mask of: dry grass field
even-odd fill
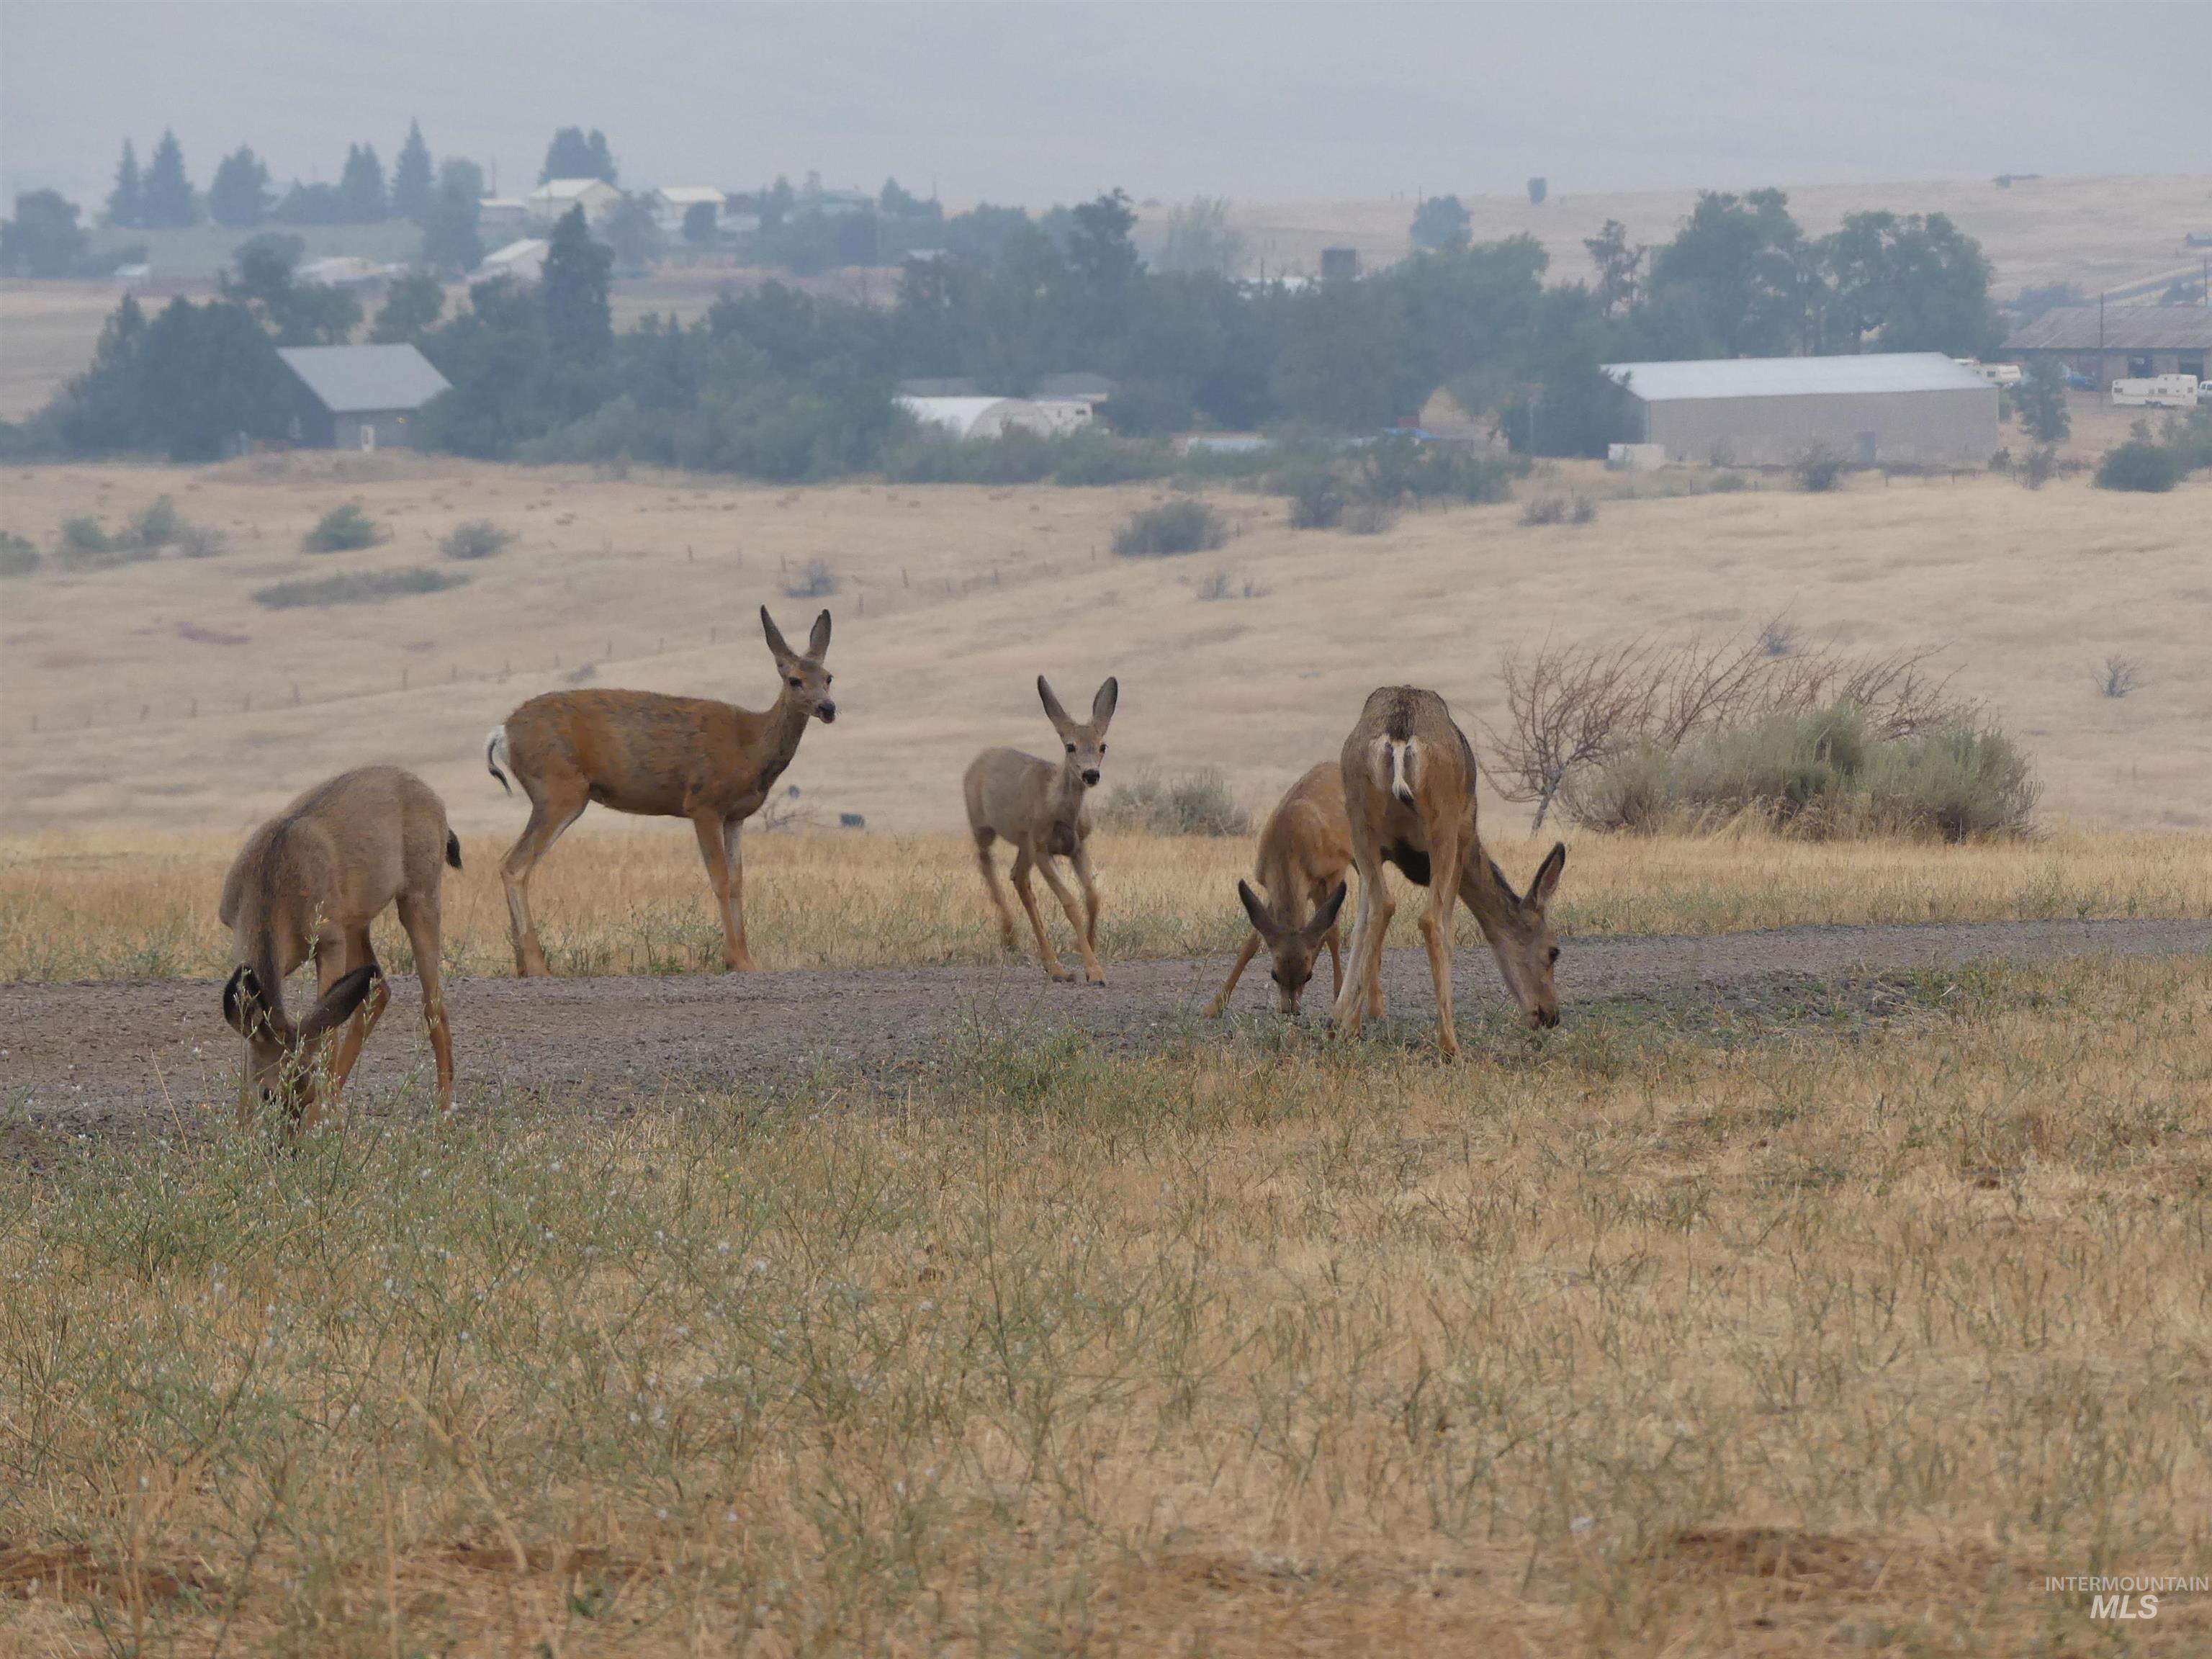
[[[2184,245],[2186,234],[2212,228],[2212,176],[2200,173],[2147,177],[2024,179],[2002,190],[1989,179],[1784,185],[1792,214],[1810,236],[1826,234],[1851,212],[1945,213],[1978,241],[1995,268],[1996,293],[2008,297],[2027,286],[2065,282],[2094,294],[2172,274],[2196,275],[2200,252]],[[1540,207],[1516,197],[1460,195],[1477,242],[1529,234],[1547,247],[1555,278],[1584,279],[1590,272],[1583,243],[1610,218],[1624,223],[1632,241],[1656,245],[1668,240],[1696,203],[1697,191],[1579,194],[1554,179],[1555,191]],[[1352,245],[1370,268],[1405,257],[1414,202],[1401,200],[1235,204],[1230,219],[1248,240],[1254,270],[1264,257],[1268,270],[1316,270],[1322,246]],[[1161,236],[1172,203],[1145,210],[1142,234]],[[1424,185],[1437,195],[1453,191],[1449,178]]]
[[[1387,678],[1436,685],[1473,721],[1498,714],[1498,662],[1516,644],[1741,631],[1785,613],[1807,638],[1870,650],[1929,649],[2023,741],[2045,784],[2046,813],[2087,828],[2205,829],[2212,818],[2212,572],[2203,551],[2212,483],[2196,479],[2163,497],[2097,492],[2079,477],[2033,492],[1996,477],[1859,479],[1834,495],[1806,495],[1769,478],[1739,494],[1679,495],[1671,473],[1623,483],[1576,463],[1521,486],[1522,495],[1579,486],[1603,496],[1594,524],[1524,527],[1517,503],[1408,514],[1382,536],[1290,531],[1277,497],[1216,492],[1237,532],[1220,552],[1170,560],[1120,560],[1108,550],[1114,527],[1160,490],[845,486],[787,491],[704,477],[494,467],[423,457],[261,458],[198,471],[131,465],[9,468],[0,525],[49,548],[64,520],[90,514],[112,529],[166,493],[187,519],[225,533],[228,552],[76,573],[47,565],[0,586],[0,833],[133,828],[237,832],[320,775],[375,758],[416,767],[443,793],[465,835],[513,835],[525,815],[483,770],[483,734],[526,696],[580,682],[702,693],[763,707],[775,687],[755,613],[764,601],[795,631],[821,602],[834,610],[839,723],[809,730],[788,777],[824,827],[848,811],[900,834],[960,829],[959,772],[981,746],[1050,741],[1032,686],[1038,671],[1079,699],[1110,672],[1123,687],[1108,779],[1214,766],[1254,808],[1340,742],[1368,689]],[[468,578],[465,586],[373,604],[268,611],[250,595],[283,580],[429,567]],[[361,554],[305,555],[299,540],[323,512],[357,499],[390,536]],[[507,552],[467,563],[442,560],[436,544],[457,521],[484,517],[517,533]],[[2124,700],[2100,696],[2092,678],[2108,653],[2136,659],[2142,684]],[[820,602],[784,593],[819,558],[841,590]],[[1485,808],[1496,834],[1526,818],[1496,801]],[[1198,597],[1216,572],[1239,598]]]
[[[1778,927],[2124,917],[2212,917],[2212,837],[2199,834],[2058,834],[2039,841],[1951,848],[1887,842],[1813,845],[1757,833],[1708,839],[1578,836],[1553,917],[1564,938],[1661,933],[1701,935]],[[236,837],[139,831],[0,840],[0,981],[222,976],[234,960],[215,904]],[[768,969],[910,967],[1000,961],[999,939],[966,837],[775,834],[748,838],[746,896],[750,942]],[[720,972],[722,939],[689,827],[670,823],[657,835],[573,832],[542,868],[532,889],[533,908],[556,973],[599,975]],[[1251,840],[1101,836],[1096,854],[1107,898],[1101,939],[1108,962],[1232,951],[1247,930],[1234,885],[1251,871]],[[451,974],[506,975],[513,963],[497,866],[508,838],[484,835],[465,843],[465,868],[445,877],[443,957]],[[1550,843],[1504,837],[1490,847],[1516,883],[1525,883]],[[412,966],[404,934],[388,915],[375,934],[380,956],[404,970]],[[1414,895],[1402,889],[1393,942],[1418,949]],[[1480,951],[1471,918],[1457,912],[1461,946]],[[1055,938],[1066,939],[1065,921],[1041,893]]]
[[[835,1082],[769,1097],[685,1097],[622,1115],[524,1103],[441,1127],[410,1109],[283,1155],[228,1135],[126,1147],[63,1141],[0,1165],[0,1645],[29,1653],[562,1654],[1599,1652],[1626,1655],[2202,1653],[2212,1644],[2212,1594],[2166,1595],[2154,1620],[2115,1626],[2057,1574],[2204,1574],[2212,1479],[2204,1412],[2212,967],[2084,962],[1931,975],[1745,1015],[1599,1007],[1540,1045],[1500,1034],[1459,1067],[1383,1044],[1337,1051],[1258,1033],[1134,1057],[982,1033],[898,1102],[858,1100]]]

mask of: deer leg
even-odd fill
[[[742,818],[726,819],[723,828],[723,844],[730,885],[729,915],[734,919],[736,960],[730,964],[735,971],[756,971],[758,966],[747,948],[744,923],[741,842]]]
[[[441,986],[440,907],[435,898],[403,892],[396,902],[398,918],[410,941],[418,975],[425,1022],[435,1062],[439,1110],[449,1115],[453,1109],[453,1060]]]
[[[1103,986],[1105,981],[1076,897],[1055,868],[1049,854],[1038,861],[1039,872],[1061,905],[1076,935],[1077,944],[1084,962],[1087,983]]]
[[[1428,899],[1419,925],[1429,957],[1437,1001],[1440,1046],[1447,1058],[1457,1058],[1460,1052],[1454,1024],[1452,980],[1452,915],[1457,895],[1457,842],[1449,832],[1440,836],[1432,832],[1431,841],[1431,878],[1429,886]]]
[[[1332,1003],[1341,994],[1344,980],[1343,964],[1340,954],[1340,927],[1333,922],[1324,939],[1330,955],[1333,975]],[[1326,903],[1336,881],[1333,879],[1324,883],[1316,881],[1309,896],[1310,906],[1316,911]]]
[[[1097,952],[1098,922],[1102,908],[1102,901],[1085,842],[1079,842],[1069,862],[1078,876],[1083,893],[1085,917],[1085,933],[1092,951]]]
[[[301,1119],[301,1127],[312,1130],[319,1119],[325,1093],[329,1105],[335,1106],[367,1040],[389,1000],[387,988],[380,975],[360,1007],[347,1022],[333,1048],[327,1048],[329,1075],[326,1089],[308,1103]],[[364,965],[376,965],[367,926],[356,930],[331,950],[317,949],[319,993],[325,994],[347,973]]]
[[[1012,914],[1007,903],[990,850],[995,834],[988,830],[975,833],[975,855],[988,895],[999,917],[1003,948],[1010,953],[1018,951]]]
[[[1369,980],[1378,977],[1382,944],[1395,909],[1382,879],[1378,863],[1371,874],[1363,865],[1360,870],[1360,908],[1353,931],[1350,971],[1332,1009],[1333,1024],[1350,1035],[1357,1035],[1361,1028],[1363,993],[1370,1008],[1380,993],[1370,991]]]
[[[1027,847],[1018,847],[1012,872],[1012,881],[1017,895],[1034,930],[1042,965],[1048,977],[1056,981],[1071,981],[1074,976],[1062,966],[1052,947],[1035,899],[1029,878],[1033,861]]]
[[[519,976],[550,976],[550,972],[528,908],[527,885],[537,865],[589,804],[588,790],[556,801],[532,797],[532,812],[523,833],[501,864],[501,874],[508,909]]]
[[[743,955],[740,937],[732,913],[731,884],[723,820],[718,813],[709,811],[695,816],[692,821],[725,936],[725,964],[731,971],[748,971],[755,967],[749,955]]]
[[[1257,931],[1249,933],[1224,984],[1205,1010],[1205,1017],[1210,1018],[1220,1017],[1242,975],[1261,946],[1261,939]],[[1334,930],[1330,938],[1334,950]]]

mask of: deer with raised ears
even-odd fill
[[[1010,748],[991,748],[979,754],[963,775],[963,793],[979,867],[1000,920],[1003,942],[1009,951],[1018,949],[1013,921],[1000,886],[991,848],[1002,837],[1014,848],[1012,882],[1033,929],[1044,972],[1056,982],[1073,980],[1052,948],[1028,878],[1034,867],[1061,904],[1076,934],[1089,984],[1105,984],[1096,947],[1101,902],[1086,845],[1092,829],[1086,795],[1101,779],[1107,731],[1118,701],[1118,680],[1110,677],[1097,689],[1088,723],[1072,720],[1042,674],[1036,683],[1041,702],[1062,744],[1064,754],[1057,764]],[[1053,864],[1054,857],[1066,857],[1083,890],[1083,911]]]
[[[313,1128],[325,1105],[336,1101],[389,998],[369,938],[372,923],[392,906],[413,949],[435,1064],[439,1107],[447,1113],[453,1108],[453,1063],[440,977],[441,890],[443,867],[461,867],[460,849],[439,797],[413,774],[392,767],[370,767],[342,775],[307,791],[251,836],[226,876],[220,903],[220,920],[233,931],[236,966],[222,993],[223,1017],[249,1043],[249,1062],[240,1090],[240,1122],[250,1123],[256,1098],[282,1107],[293,1126]],[[283,1005],[283,981],[312,953],[316,965],[319,1000],[295,1024]]]
[[[1437,1005],[1440,1047],[1448,1057],[1458,1056],[1451,987],[1452,913],[1455,900],[1468,902],[1524,1016],[1537,1026],[1556,1025],[1559,1015],[1553,975],[1558,951],[1546,915],[1564,867],[1565,847],[1555,845],[1526,895],[1516,895],[1482,848],[1477,831],[1476,767],[1471,747],[1439,695],[1417,687],[1381,687],[1370,695],[1341,751],[1340,768],[1361,901],[1353,940],[1352,969],[1336,999],[1333,1017],[1337,1030],[1357,1034],[1362,1002],[1379,1000],[1381,956],[1395,908],[1382,877],[1382,865],[1390,863],[1429,893],[1419,926],[1430,963]]]
[[[793,759],[809,720],[833,723],[837,713],[823,659],[832,634],[830,611],[818,614],[805,654],[791,649],[763,605],[759,618],[781,684],[774,706],[759,713],[708,699],[615,690],[592,690],[547,694],[522,703],[486,740],[486,764],[491,775],[507,787],[503,760],[532,804],[529,822],[501,866],[519,975],[550,974],[528,906],[527,886],[534,868],[568,826],[593,802],[630,814],[684,817],[692,822],[725,933],[725,962],[732,972],[757,969],[744,938],[740,827],[763,804]]]
[[[1334,761],[1317,764],[1295,782],[1265,822],[1260,834],[1254,872],[1265,898],[1240,879],[1237,892],[1253,927],[1224,986],[1205,1011],[1207,1018],[1220,1016],[1246,968],[1263,946],[1268,951],[1279,1011],[1294,1018],[1324,943],[1330,952],[1335,993],[1341,993],[1344,981],[1338,918],[1346,896],[1346,878],[1353,862],[1340,766]]]

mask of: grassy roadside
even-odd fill
[[[1815,845],[1761,836],[1698,839],[1576,836],[1559,904],[1565,933],[1717,933],[1785,925],[2212,915],[2212,836],[2061,833],[2033,842],[1949,848],[1897,842]],[[0,840],[0,981],[220,975],[232,962],[215,906],[235,838],[149,833]],[[770,968],[935,964],[996,960],[998,939],[967,838],[755,834],[745,842],[747,927],[754,951]],[[684,825],[664,824],[635,833],[580,831],[564,839],[532,884],[532,906],[556,971],[579,975],[717,970],[721,941],[695,843]],[[1107,893],[1103,943],[1109,959],[1234,951],[1246,927],[1233,889],[1251,867],[1250,841],[1103,836],[1095,846]],[[506,841],[475,836],[465,842],[466,869],[447,878],[445,951],[451,971],[491,975],[512,971],[497,867]],[[1525,882],[1550,842],[1499,842],[1492,850],[1516,882]],[[378,945],[388,963],[408,963],[404,938],[387,917]],[[1397,943],[1416,945],[1413,908],[1403,907]],[[1037,894],[1058,938],[1066,928],[1042,884]],[[1462,942],[1476,937],[1462,911]]]
[[[1200,1652],[1464,1650],[2015,1652],[2102,1648],[2085,1598],[2045,1593],[2045,1573],[2203,1571],[2212,1452],[2201,1409],[2212,1169],[2212,965],[2081,962],[1908,981],[1869,1018],[1777,1015],[1662,1021],[1623,1004],[1540,1043],[1491,1031],[1486,1063],[1449,1068],[1385,1044],[1331,1051],[1258,1034],[1129,1060],[1085,1046],[980,1041],[901,1107],[856,1106],[838,1095],[672,1100],[629,1117],[520,1109],[441,1129],[405,1113],[283,1157],[232,1136],[178,1148],[70,1144],[0,1170],[0,1375],[8,1377],[0,1620],[27,1650],[350,1652]],[[2133,1652],[2199,1652],[2212,1638],[2212,1597],[2195,1596],[2125,1632]]]

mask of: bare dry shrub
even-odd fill
[[[1540,828],[1555,802],[1574,811],[1574,783],[1590,769],[1639,749],[1669,756],[1693,737],[1721,728],[1847,703],[1857,709],[1869,736],[1879,742],[1910,736],[1934,725],[1969,720],[1976,711],[1949,691],[1951,677],[1930,671],[1931,651],[1856,656],[1830,646],[1777,656],[1770,649],[1776,631],[1787,626],[1778,617],[1750,634],[1664,646],[1645,635],[1611,647],[1559,646],[1547,641],[1533,653],[1509,652],[1502,668],[1507,711],[1504,728],[1486,726],[1493,780],[1507,799],[1537,803],[1534,827]]]

